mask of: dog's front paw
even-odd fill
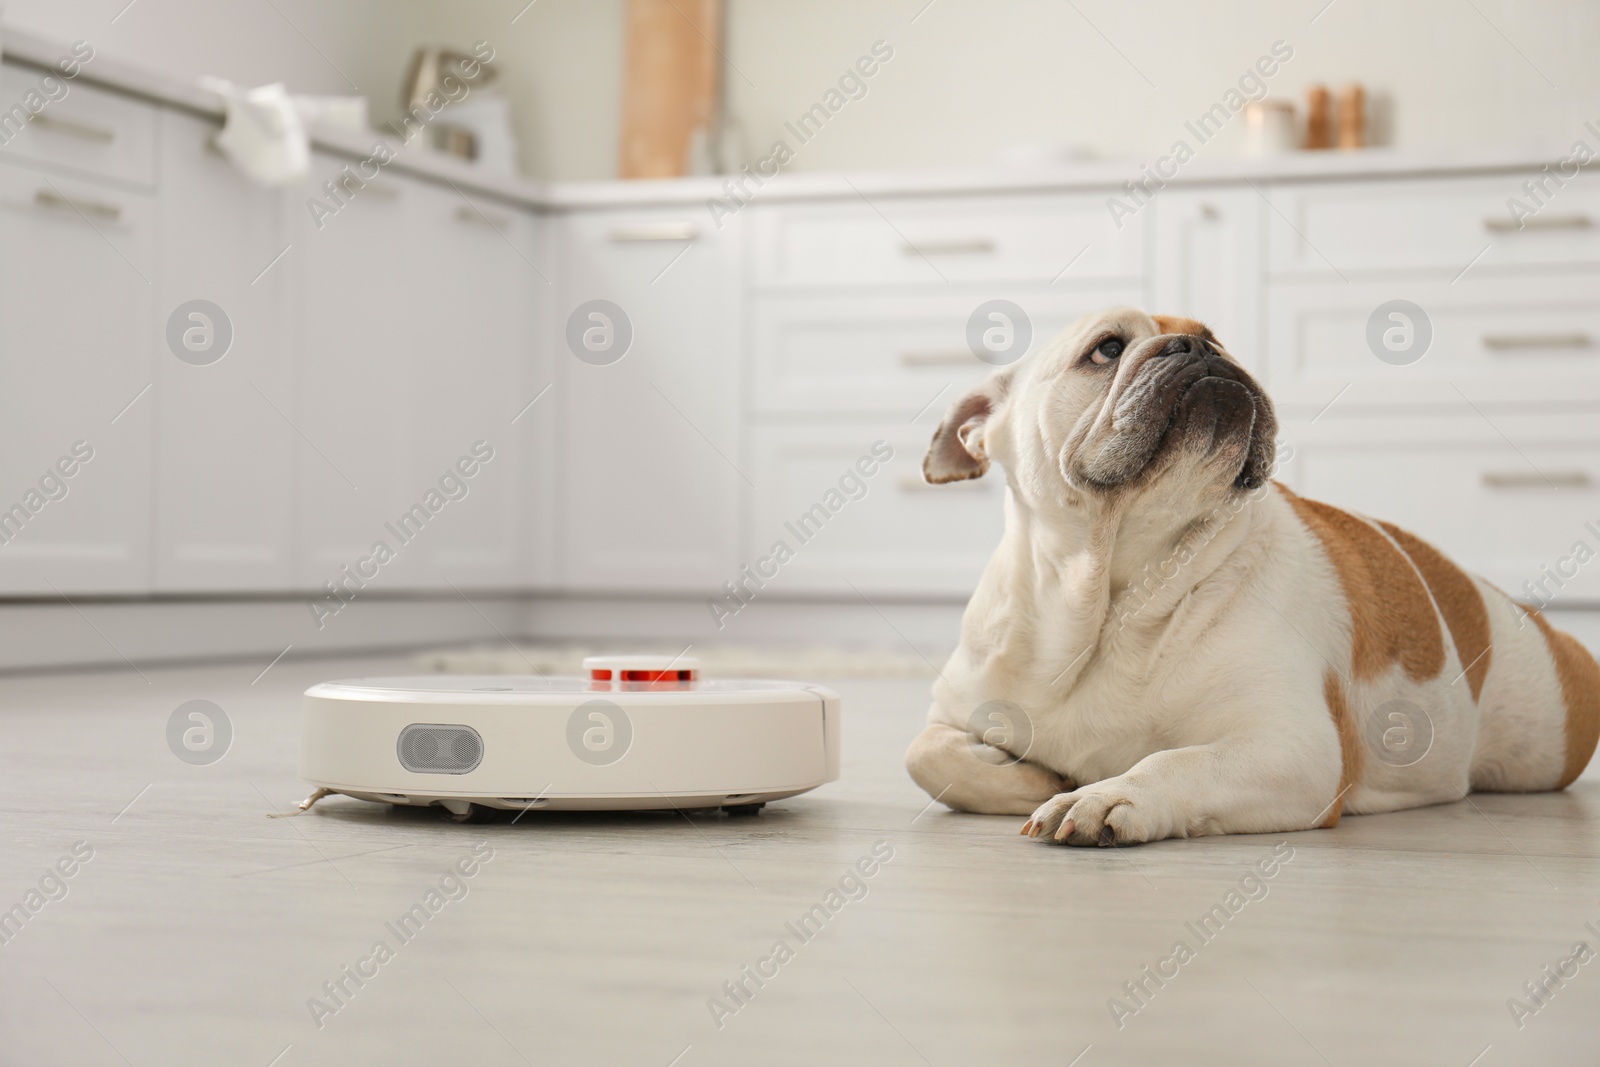
[[[1137,792],[1113,779],[1052,797],[1038,808],[1020,831],[1027,836],[1075,845],[1117,845],[1145,842],[1168,836],[1150,816],[1151,801],[1139,799]]]

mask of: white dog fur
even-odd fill
[[[1342,813],[1371,813],[1457,800],[1472,790],[1527,791],[1562,789],[1583,770],[1600,734],[1600,666],[1576,641],[1403,531],[1305,500],[1271,480],[1277,423],[1264,392],[1199,322],[1119,309],[1089,317],[955,403],[935,435],[923,468],[931,483],[979,477],[996,461],[1007,478],[1005,534],[966,609],[961,644],[936,682],[929,724],[907,752],[910,775],[931,795],[958,811],[1031,816],[1021,829],[1032,837],[1077,844],[1129,843],[1206,834],[1279,832],[1335,825]]]

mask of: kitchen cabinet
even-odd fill
[[[990,299],[990,290],[921,292],[872,297],[778,293],[759,295],[751,300],[749,358],[753,415],[757,419],[797,416],[824,420],[868,413],[889,416],[898,427],[920,412],[923,421],[934,425],[952,403],[998,368],[976,356],[969,346],[968,327],[975,310]],[[1031,287],[1002,290],[1024,312],[1033,350],[1042,347],[1082,315],[1109,306],[1140,303],[1137,283],[1101,283],[1054,290]]]
[[[296,432],[289,418],[295,392],[293,336],[286,310],[297,249],[290,238],[290,211],[301,206],[292,193],[255,186],[209,146],[216,124],[168,110],[161,115],[155,320],[144,332],[154,334],[157,348],[152,404],[157,414],[155,448],[155,588],[162,593],[268,592],[290,589],[293,579]]]
[[[752,208],[752,244],[758,269],[748,288],[751,468],[757,491],[750,494],[745,526],[749,563],[769,554],[780,539],[795,553],[772,580],[774,590],[858,600],[860,595],[928,596],[953,599],[969,596],[999,539],[1004,513],[1005,473],[997,469],[983,480],[931,487],[919,472],[934,426],[961,396],[1004,364],[1044,347],[1085,313],[1144,302],[1143,257],[1147,218],[1114,225],[1095,195],[1027,195],[1002,198],[909,197],[884,203],[881,216],[861,203],[761,205]],[[849,475],[853,465],[876,440],[893,449],[894,458],[868,483]],[[975,329],[1003,328],[1015,351],[980,355],[972,348]],[[800,530],[796,524],[808,513],[826,528]],[[820,501],[845,504],[817,512]]]
[[[1261,338],[1262,283],[1265,267],[1264,213],[1271,211],[1261,194],[1247,186],[1241,188],[1165,189],[1152,207],[1156,215],[1150,308],[1155,313],[1193,317],[1207,324],[1231,354],[1254,373],[1262,373],[1267,366]]]
[[[1600,573],[1580,565],[1593,554],[1600,517],[1600,448],[1592,415],[1565,413],[1496,413],[1492,423],[1469,409],[1465,413],[1397,418],[1369,414],[1285,419],[1283,434],[1294,448],[1280,475],[1298,492],[1389,521],[1423,538],[1518,600],[1539,605],[1553,598],[1592,603],[1600,599]]]
[[[1475,405],[1524,405],[1553,408],[1576,403],[1600,404],[1600,289],[1593,274],[1561,271],[1534,276],[1500,277],[1470,273],[1454,282],[1444,277],[1352,278],[1349,282],[1285,279],[1269,285],[1270,310],[1264,317],[1271,356],[1268,379],[1272,395],[1280,406],[1319,410],[1338,397],[1337,410],[1409,407],[1436,411]],[[1415,347],[1395,352],[1393,363],[1377,358],[1370,333],[1375,314],[1380,329]],[[1387,310],[1397,298],[1409,301],[1415,309]]]
[[[1037,349],[1082,313],[1121,303],[1202,319],[1274,395],[1287,444],[1284,476],[1314,495],[1409,522],[1475,568],[1517,588],[1588,518],[1600,470],[1596,205],[1600,182],[1582,174],[1520,227],[1504,205],[1535,173],[1511,161],[1458,172],[1371,156],[1371,173],[1334,176],[1277,161],[1175,182],[1118,226],[1091,171],[1009,187],[1007,177],[870,181],[872,199],[799,176],[718,223],[704,210],[703,185],[533,187],[475,174],[461,164],[409,156],[358,179],[354,141],[320,140],[309,183],[271,191],[250,184],[208,146],[217,119],[83,82],[0,146],[0,596],[316,594],[329,582],[359,593],[507,589],[587,595],[715,596],[831,489],[874,440],[890,442],[896,458],[785,565],[771,592],[854,601],[857,593],[957,600],[969,591],[999,532],[1003,488],[995,475],[967,486],[922,488],[915,471],[934,423],[953,398],[993,369],[966,346],[973,319],[997,299],[1022,308]],[[1371,331],[1396,299],[1419,306],[1430,345],[1413,360],[1382,358]],[[18,96],[39,75],[8,60],[0,87]],[[1443,519],[1414,509],[1449,488]],[[1594,583],[1568,582],[1561,595],[1590,602]]]
[[[408,256],[412,245],[406,209],[415,184],[386,174],[353,191],[334,214],[314,217],[305,205],[294,212],[297,387],[293,393],[262,396],[296,435],[297,544],[294,585],[312,591],[337,581],[390,589],[417,582],[426,571],[420,550],[399,540],[386,528],[428,490],[419,442],[421,347],[414,343],[418,307],[427,294]],[[387,541],[394,556],[374,578],[344,578],[342,568],[355,569],[379,541]],[[319,187],[334,180],[346,161],[318,155],[307,192],[326,204],[333,203]]]
[[[295,584],[313,590],[328,582],[356,592],[366,586],[392,590],[526,584],[529,568],[520,529],[522,494],[530,491],[522,436],[512,420],[548,378],[533,345],[529,291],[543,283],[532,263],[531,221],[491,201],[479,201],[449,188],[386,172],[361,184],[340,177],[344,159],[317,158],[313,194],[327,181],[341,181],[342,203],[331,215],[305,209],[297,226],[298,388],[277,401],[296,432],[301,544]],[[390,559],[373,559],[381,543]]]
[[[564,267],[550,340],[556,346],[558,403],[562,413],[559,504],[564,585],[575,590],[714,591],[739,567],[739,529],[744,496],[760,489],[749,477],[742,450],[741,261],[739,219],[717,230],[696,211],[687,209],[575,212],[561,222]]]
[[[527,554],[542,547],[542,537],[525,541],[523,496],[544,497],[547,487],[530,442],[540,441],[548,452],[549,394],[531,408],[526,405],[551,382],[548,353],[537,349],[534,336],[536,297],[550,284],[537,265],[533,218],[494,201],[419,181],[408,187],[406,208],[412,242],[409,260],[415,275],[405,287],[416,315],[410,336],[415,372],[408,385],[417,490],[437,483],[445,471],[482,440],[495,456],[466,482],[468,495],[451,503],[417,543],[422,567],[415,580],[428,586],[526,585],[529,579]]]
[[[153,330],[156,208],[151,195],[42,166],[18,165],[5,155],[0,156],[0,323],[0,592],[6,595],[141,594],[151,590]]]
[[[859,600],[860,595],[969,597],[1002,535],[1004,514],[1005,472],[996,466],[982,479],[929,486],[921,477],[921,466],[937,416],[927,416],[920,425],[899,418],[890,422],[819,425],[763,425],[752,431],[751,470],[762,490],[752,498],[747,540],[752,567],[765,558],[775,560],[755,573],[772,572],[764,594],[829,593]],[[779,541],[793,557],[777,565]]]
[[[0,67],[0,99],[6,102],[0,157],[74,176],[145,189],[154,186],[156,178],[156,127],[161,110],[149,103],[78,79],[71,82],[36,112],[30,112],[25,101],[47,99],[40,91],[44,70],[8,63]],[[18,121],[18,110],[32,114],[28,123]]]
[[[993,286],[1048,285],[1062,278],[1137,279],[1143,274],[1144,219],[1136,217],[1113,222],[1100,195],[1082,194],[1015,194],[1003,197],[927,196],[864,200],[854,196],[830,202],[764,206],[755,213],[753,280],[762,289],[949,285],[971,283]]]
[[[1525,182],[1545,182],[1548,196],[1554,183],[1542,172],[1418,179],[1322,181],[1292,184],[1272,192],[1274,210],[1268,226],[1269,267],[1274,276],[1330,279],[1374,272],[1412,271],[1452,280],[1468,271],[1492,273],[1517,268],[1544,270],[1600,266],[1600,231],[1593,222],[1600,209],[1600,179],[1584,172],[1570,177],[1542,208],[1519,220],[1507,204],[1514,197],[1531,211],[1532,199],[1523,188]]]

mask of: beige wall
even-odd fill
[[[1315,19],[1323,0],[1118,0],[933,0],[838,0],[728,0],[729,99],[752,160],[783,135],[797,151],[792,170],[931,167],[981,164],[1007,143],[1053,141],[1080,145],[1097,155],[1148,157],[1165,152],[1188,120],[1211,106],[1276,39],[1288,42],[1295,55],[1269,83],[1272,93],[1299,100],[1306,82],[1359,79],[1391,103],[1387,136],[1397,146],[1424,149],[1525,143],[1564,144],[1579,136],[1584,119],[1600,119],[1600,5],[1588,0],[1337,0]],[[482,38],[496,47],[516,108],[526,170],[553,178],[608,177],[615,170],[623,30],[621,0],[505,0],[274,0],[301,33],[262,0],[141,0],[110,25],[126,0],[6,0],[5,18],[190,74],[215,73],[247,83],[286,79],[296,91],[349,92],[336,66],[372,98],[375,119],[392,118],[404,61],[417,41],[465,45]],[[814,140],[802,146],[781,125],[813,105],[877,39],[889,43],[895,56]],[[1237,151],[1237,129],[1230,129],[1204,151]]]
[[[1561,90],[1553,89],[1471,5],[1457,0],[1338,0],[1312,23],[1324,0],[1137,0],[1130,2],[1035,0],[936,0],[913,25],[909,18],[926,2],[731,0],[729,57],[759,88],[735,74],[730,81],[734,108],[763,149],[787,119],[807,107],[874,38],[891,42],[897,55],[873,81],[867,98],[849,104],[793,162],[796,169],[929,167],[981,163],[1007,143],[1052,140],[1083,145],[1097,155],[1146,157],[1166,150],[1183,125],[1215,102],[1276,39],[1289,43],[1295,55],[1270,82],[1270,92],[1299,102],[1307,82],[1359,80],[1393,100],[1391,140],[1403,147],[1436,148],[1572,140],[1586,118],[1600,119],[1600,3],[1472,0]],[[1206,150],[1238,150],[1236,130]]]

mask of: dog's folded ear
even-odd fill
[[[985,437],[988,421],[1005,394],[1007,381],[1002,375],[995,375],[953,404],[934,434],[922,468],[925,481],[935,484],[980,478],[986,473],[990,464]]]

